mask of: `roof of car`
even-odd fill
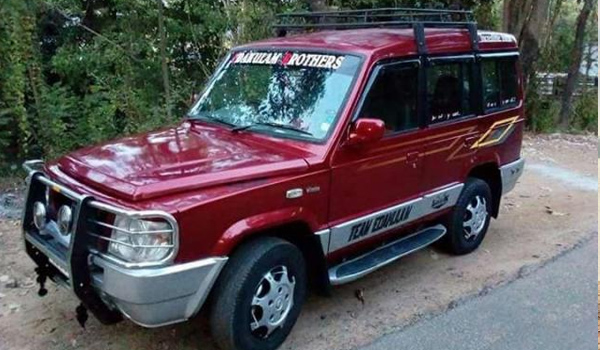
[[[240,50],[280,48],[316,49],[326,51],[335,51],[373,55],[378,53],[384,55],[408,55],[417,54],[417,49],[413,29],[373,28],[368,29],[334,30],[289,35],[284,37],[276,37],[250,43],[236,48]],[[425,28],[425,38],[428,52],[433,54],[440,53],[455,53],[471,51],[471,47],[468,30],[461,29]],[[502,50],[517,49],[516,39],[510,34],[488,31],[478,31],[479,37],[479,47],[481,51]]]

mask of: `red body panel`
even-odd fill
[[[522,139],[523,106],[499,113],[427,127],[383,139],[363,148],[344,147],[350,121],[373,65],[382,58],[416,56],[416,48],[413,31],[408,29],[361,29],[357,30],[333,31],[265,40],[236,48],[240,50],[261,49],[310,49],[345,52],[361,55],[364,61],[340,118],[330,138],[321,144],[272,137],[254,132],[231,133],[227,128],[199,122],[184,122],[176,127],[130,137],[77,151],[48,165],[47,169],[51,177],[80,192],[87,193],[103,201],[134,209],[159,209],[172,213],[179,222],[181,243],[177,259],[181,262],[194,260],[211,255],[227,255],[239,241],[258,231],[292,222],[303,222],[314,232],[418,196],[425,192],[450,183],[461,182],[475,165],[489,162],[502,165],[518,158]],[[430,55],[468,53],[471,49],[468,32],[464,30],[426,29],[426,44]],[[473,144],[496,123],[516,116],[514,131],[500,144],[472,149]],[[516,42],[508,40],[480,42],[480,51],[516,50]],[[381,235],[339,251],[329,258],[334,259],[386,237]],[[305,195],[296,199],[286,199],[286,191],[296,188],[305,189]]]

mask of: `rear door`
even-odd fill
[[[512,140],[520,140],[521,132],[519,114],[521,104],[516,62],[516,53],[504,53],[502,54],[482,55],[477,60],[471,55],[438,58],[430,60],[427,70],[427,98],[426,113],[427,128],[424,155],[424,178],[431,190],[450,185],[457,182],[462,182],[469,171],[476,166],[485,163],[496,163],[505,159],[518,159],[520,143]]]
[[[431,59],[426,69],[427,83],[427,98],[425,118],[428,126],[424,154],[424,181],[428,186],[427,190],[434,190],[458,182],[470,165],[476,161],[477,150],[472,147],[481,135],[476,117],[479,106],[477,97],[479,88],[476,84],[476,72],[475,57],[471,55],[444,57]]]
[[[419,83],[420,65],[418,60],[381,64],[373,72],[357,109],[355,120],[359,118],[370,118],[384,120],[386,127],[385,136],[377,143],[359,148],[340,146],[333,158],[332,175],[330,216],[333,226],[330,244],[330,252],[340,250],[360,241],[375,237],[382,233],[408,222],[415,213],[409,201],[419,196],[422,189],[422,149],[419,113]],[[369,214],[390,208],[389,217],[375,218]],[[405,206],[393,208],[402,203],[409,203]]]

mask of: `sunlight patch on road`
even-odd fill
[[[533,171],[543,176],[554,179],[563,184],[581,190],[598,192],[598,179],[582,175],[576,172],[559,167],[545,164],[536,163],[526,164],[526,171],[528,170]]]

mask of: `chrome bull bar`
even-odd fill
[[[123,319],[120,313],[109,308],[101,299],[92,286],[89,261],[90,255],[85,226],[86,211],[90,209],[91,196],[81,195],[76,193],[62,185],[47,178],[38,166],[44,163],[38,160],[26,162],[23,166],[28,173],[26,199],[22,219],[23,238],[26,252],[37,265],[38,281],[40,285],[39,296],[46,295],[44,284],[48,277],[58,283],[66,286],[73,291],[80,300],[83,306],[91,311],[102,324],[113,324]],[[44,242],[36,232],[33,226],[32,212],[29,210],[36,201],[46,201],[46,188],[51,188],[74,201],[73,221],[69,233],[71,237],[66,252],[61,253]],[[78,318],[80,308],[78,308]]]

